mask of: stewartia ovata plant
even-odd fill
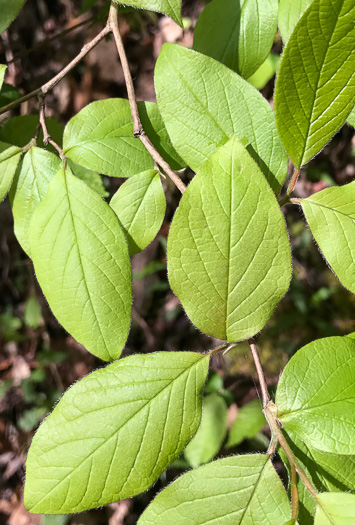
[[[154,68],[157,103],[137,102],[117,22],[117,5],[112,2],[106,26],[61,73],[42,87],[0,109],[2,114],[34,96],[39,96],[39,124],[29,144],[0,143],[1,199],[10,191],[16,237],[27,254],[31,257],[39,284],[56,318],[89,352],[110,363],[72,385],[37,431],[27,456],[24,504],[31,513],[56,514],[79,512],[130,497],[147,490],[183,450],[194,469],[178,478],[154,499],[138,521],[141,525],[205,524],[282,525],[290,524],[349,525],[355,523],[355,370],[355,337],[331,337],[311,342],[292,357],[281,375],[274,403],[269,397],[257,349],[251,339],[264,327],[289,287],[292,271],[290,243],[281,207],[290,204],[300,207],[325,260],[349,292],[355,293],[355,183],[325,189],[305,199],[291,198],[300,171],[348,120],[354,125],[355,65],[355,6],[353,0],[239,0],[211,0],[197,21],[193,50],[165,43]],[[222,345],[205,354],[177,351],[120,357],[129,332],[132,294],[130,256],[145,248],[157,235],[163,220],[166,203],[160,178],[163,171],[183,193],[171,225],[167,243],[168,281],[194,325],[204,333],[222,340]],[[225,457],[211,463],[225,436],[212,436],[216,413],[225,426],[227,405],[216,393],[201,398],[211,358],[248,339],[260,381],[264,417],[254,402],[244,408],[243,416],[260,430],[266,419],[272,435],[267,453]],[[66,124],[60,147],[45,115],[45,95],[104,37],[113,34],[125,75],[129,100],[111,99],[90,103]],[[273,109],[252,84],[255,72],[267,62],[278,25],[285,44],[277,75]],[[166,13],[181,25],[180,0],[130,0],[127,4]],[[99,174],[128,178],[107,205]],[[278,449],[289,471],[289,490],[284,487],[270,459]],[[12,2],[1,23],[6,29],[24,2]],[[196,173],[187,189],[176,172],[188,165]],[[227,445],[238,444],[252,430],[231,430]],[[295,168],[290,184],[283,190],[290,160]],[[44,142],[56,148],[50,151],[36,144],[41,128]],[[201,449],[201,434],[211,431],[211,440]],[[0,72],[3,81],[5,65]]]

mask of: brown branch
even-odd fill
[[[133,123],[133,131],[134,137],[139,138],[150,154],[157,165],[161,167],[181,192],[184,193],[186,186],[158,152],[146,134],[140,119],[139,113],[136,100],[133,82],[125,50],[123,44],[118,24],[117,9],[117,5],[111,2],[108,24],[113,34],[124,74],[127,91],[132,117]]]
[[[290,198],[290,196],[292,193],[296,184],[300,173],[300,169],[295,169],[288,187],[286,193],[282,199],[280,200],[279,205],[282,206],[289,202]]]
[[[42,86],[5,106],[0,109],[0,115],[15,108],[21,104],[35,97],[47,95],[46,94],[51,90],[85,57],[103,38],[111,32],[110,28],[107,24],[104,29],[91,41],[83,46],[79,54],[64,68],[53,78]]]
[[[254,343],[249,342],[249,344],[257,372],[260,386],[262,395],[263,407],[264,409],[270,401],[270,398],[265,377],[261,364],[259,354],[257,347]]]
[[[51,144],[57,151],[62,159],[64,159],[63,149],[53,140],[47,128],[45,117],[45,96],[40,94],[39,99],[40,103],[39,118],[39,125],[43,131],[43,143],[46,145]],[[38,127],[36,130],[36,135],[38,135]]]

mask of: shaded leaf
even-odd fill
[[[101,177],[98,173],[79,165],[68,159],[68,163],[71,170],[74,175],[85,182],[89,187],[95,191],[100,195],[104,197],[109,197],[109,192],[105,188]]]
[[[255,525],[283,525],[290,516],[290,507],[286,492],[268,456],[259,454],[247,455],[224,458],[200,467],[183,475],[158,494],[139,519],[138,525],[202,525],[213,521],[221,525]]]
[[[24,317],[24,321],[27,326],[34,329],[38,328],[42,318],[42,314],[41,307],[38,301],[34,295],[31,295],[27,300],[25,304]]]
[[[12,22],[17,16],[22,8],[26,0],[0,0],[0,10],[1,14],[0,21],[0,33],[6,30]]]
[[[34,137],[38,121],[38,115],[24,115],[22,116],[15,116],[8,120],[2,128],[0,128],[0,140],[7,142],[7,143],[22,147],[26,146]],[[55,142],[61,147],[64,126],[51,118],[46,118],[46,123],[48,131]],[[43,143],[43,132],[41,128],[37,144],[39,147],[48,149],[52,152],[57,154],[57,152],[51,145],[45,146]]]
[[[319,494],[317,498],[318,502],[314,525],[353,525],[355,518],[355,495],[346,493],[325,493],[323,494]]]
[[[124,4],[140,8],[158,12],[165,14],[171,17],[176,23],[182,27],[181,10],[181,0],[125,0]]]
[[[193,170],[197,171],[209,157],[234,134],[248,146],[248,150],[263,172],[274,191],[278,192],[286,177],[288,162],[286,153],[278,137],[272,110],[268,103],[256,89],[238,75],[225,66],[202,54],[171,44],[164,44],[156,64],[155,75],[155,84],[159,109],[173,144],[177,151]]]
[[[273,53],[270,53],[263,64],[258,68],[252,76],[247,79],[249,83],[253,85],[256,88],[260,90],[264,88],[269,81],[273,78],[278,68],[280,60],[280,56]]]
[[[30,248],[37,277],[43,291],[54,314],[65,329],[92,353],[105,360],[117,359],[120,355],[128,334],[130,323],[131,299],[131,269],[126,241],[114,213],[98,194],[92,190],[83,182],[71,174],[70,170],[61,169],[51,181],[45,200],[38,206],[32,218],[30,230]]]
[[[279,3],[278,16],[279,28],[284,44],[286,44],[292,32],[298,21],[304,12],[309,6],[313,0],[280,0]]]
[[[0,142],[0,202],[4,199],[10,188],[20,159],[21,153],[21,149],[2,142]]]
[[[287,291],[291,274],[290,246],[283,216],[274,195],[258,167],[238,140],[233,138],[209,159],[194,178],[183,195],[171,225],[168,241],[168,275],[171,287],[180,300],[192,322],[206,334],[231,341],[243,340],[253,336],[266,324],[276,305]]]
[[[275,110],[277,127],[282,141],[293,163],[297,167],[304,165],[316,155],[345,122],[354,104],[355,90],[355,55],[352,42],[355,38],[355,5],[353,0],[314,0],[299,21],[293,32],[285,49],[276,82],[275,95]]]
[[[78,512],[130,497],[147,489],[180,453],[196,431],[201,417],[201,394],[208,370],[208,356],[187,352],[160,352],[155,354],[130,356],[92,373],[72,386],[64,395],[52,413],[41,425],[32,442],[26,464],[25,507],[33,513],[49,513],[54,514]]]
[[[214,0],[205,7],[197,21],[194,33],[193,49],[221,62],[245,78],[250,77],[266,59],[271,49],[277,28],[278,12],[278,0]]]
[[[216,456],[221,448],[227,429],[227,406],[223,397],[217,394],[212,394],[205,397],[203,401],[203,406],[201,422],[196,434],[187,446],[184,452],[185,457],[190,465],[195,468],[204,463],[208,462]]]
[[[355,436],[354,432],[355,418],[354,404],[355,400],[355,341],[348,337],[330,337],[315,341],[302,348],[294,355],[286,366],[279,382],[276,395],[276,403],[278,410],[278,416],[287,432],[293,432],[310,447],[329,453],[355,455]]]
[[[156,236],[162,224],[164,218],[166,205],[165,196],[161,182],[159,173],[155,170],[150,170],[134,176],[125,182],[114,195],[111,200],[110,205],[118,217],[126,235],[130,254],[134,254],[144,249]]]
[[[262,404],[258,398],[244,405],[238,410],[238,414],[230,429],[227,443],[227,447],[237,446],[244,440],[254,437],[265,425],[266,421],[262,409]]]

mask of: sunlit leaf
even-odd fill
[[[21,153],[21,149],[6,143],[0,142],[0,203],[6,195],[10,188],[16,171],[17,166],[20,160]]]

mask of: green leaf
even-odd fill
[[[255,525],[282,525],[290,516],[290,507],[286,492],[268,456],[259,454],[247,455],[224,458],[198,468],[183,475],[157,495],[153,501],[138,520],[138,525],[201,525],[214,522],[220,525]]]
[[[95,191],[100,195],[104,197],[109,197],[110,194],[106,190],[103,184],[102,178],[98,173],[79,165],[68,159],[68,163],[71,170],[74,175],[85,182],[89,187]]]
[[[123,5],[127,5],[149,10],[162,13],[167,15],[171,17],[177,24],[183,27],[181,16],[181,0],[125,0]]]
[[[7,69],[7,66],[5,65],[0,64],[0,91],[2,88],[3,82],[6,69]]]
[[[194,33],[193,49],[221,62],[245,78],[250,77],[265,60],[271,49],[277,29],[278,11],[278,0],[226,0],[214,0],[205,7],[197,21]]]
[[[323,253],[324,256],[343,285],[355,294],[355,181],[347,185],[339,187],[333,186],[314,194],[307,198],[299,200],[313,235]]]
[[[21,153],[21,149],[2,142],[0,142],[0,202],[3,200],[10,188],[20,159]]]
[[[130,323],[131,299],[131,271],[128,250],[125,238],[114,213],[98,194],[92,190],[82,181],[72,175],[69,169],[63,169],[51,180],[45,200],[37,208],[32,219],[30,229],[30,248],[37,277],[43,291],[54,314],[67,331],[92,353],[105,360],[117,359],[120,355],[128,334]]]
[[[354,404],[355,400],[355,341],[348,337],[330,337],[312,342],[301,349],[293,356],[285,368],[278,385],[276,397],[276,403],[278,410],[278,416],[287,432],[293,432],[310,447],[329,453],[355,455],[355,436],[354,432],[355,418]]]
[[[263,64],[262,64],[252,76],[247,79],[249,83],[253,85],[256,88],[260,90],[264,88],[269,81],[273,78],[278,68],[280,61],[280,56],[273,53],[270,53]]]
[[[4,126],[0,130],[0,140],[20,147],[26,146],[34,137],[38,121],[38,115],[24,115],[14,117],[8,120]],[[53,139],[58,145],[62,145],[63,125],[51,118],[46,118],[46,123],[48,131]],[[54,153],[57,153],[55,149],[50,145],[46,146],[43,143],[43,133],[41,128],[37,144],[39,147],[48,149]]]
[[[237,417],[230,429],[226,447],[238,446],[243,440],[252,438],[265,426],[266,422],[262,409],[262,405],[259,399],[256,399],[246,404],[239,409]]]
[[[278,191],[286,176],[288,164],[287,155],[278,137],[272,110],[268,103],[256,89],[230,69],[210,58],[194,51],[171,44],[164,44],[156,64],[155,75],[155,84],[159,109],[175,149],[193,170],[197,171],[209,157],[234,134],[245,143],[249,143],[248,150],[263,172],[274,191]]]
[[[285,45],[289,39],[292,32],[298,21],[304,12],[309,6],[313,0],[280,0],[279,3],[278,16],[279,28],[283,41]]]
[[[201,393],[208,371],[208,356],[189,352],[159,352],[154,354],[130,356],[92,373],[72,386],[65,394],[52,413],[41,425],[32,442],[26,464],[25,507],[33,513],[50,513],[54,514],[78,512],[130,497],[149,488],[160,475],[179,455],[198,428],[201,416]]]
[[[30,256],[29,233],[30,222],[34,212],[37,207],[44,199],[47,193],[48,186],[51,180],[60,169],[62,165],[61,160],[53,154],[43,149],[36,147],[32,147],[24,156],[17,172],[15,182],[11,189],[10,196],[14,220],[14,228],[15,234],[23,250]]]
[[[307,476],[316,488],[318,492],[339,492],[351,490],[355,490],[355,456],[328,454],[317,450],[304,444],[295,434],[291,433],[287,436],[287,440],[298,461],[303,468]],[[302,525],[309,525],[313,524],[313,517],[315,513],[316,505],[314,500],[305,487],[303,483],[299,479],[298,484],[298,488],[300,503],[299,520]],[[284,457],[281,458],[285,461]]]
[[[203,407],[201,423],[194,437],[187,446],[184,452],[185,457],[190,465],[194,468],[213,459],[219,451],[222,445],[227,429],[227,406],[223,397],[217,394],[212,394],[205,397],[203,401]]]
[[[21,95],[17,89],[13,86],[9,84],[5,83],[3,83],[0,94],[0,108],[21,97]]]
[[[38,328],[42,318],[42,314],[41,307],[37,299],[33,294],[27,300],[25,304],[24,317],[24,321],[27,326],[34,329]]]
[[[355,106],[349,115],[347,119],[348,124],[352,126],[353,127],[355,127]]]
[[[353,525],[355,521],[355,495],[347,493],[322,493],[324,494],[319,494],[317,498],[318,502],[314,525]]]
[[[133,137],[133,124],[128,100],[120,99],[107,99],[94,102],[88,105],[70,120],[64,131],[63,144],[64,154],[78,164],[95,171],[111,176],[127,177],[155,167],[153,160],[139,139]],[[138,106],[143,124],[149,137],[160,152],[168,161],[173,160],[170,156],[174,155],[176,164],[171,167],[175,168],[180,167],[176,161],[179,157],[174,152],[156,104],[142,101]]]
[[[299,168],[316,155],[345,122],[354,104],[355,90],[355,55],[352,42],[355,38],[355,5],[353,0],[314,0],[298,22],[285,49],[277,78],[274,98],[277,127],[282,141],[294,165]]]
[[[220,148],[205,164],[194,178],[183,195],[171,225],[168,241],[168,274],[171,287],[180,300],[192,322],[206,334],[230,341],[244,340],[258,333],[269,319],[276,305],[287,291],[291,274],[291,263],[290,248],[284,219],[274,195],[258,167],[238,140],[233,137],[228,143]]]
[[[17,16],[22,8],[26,0],[0,0],[0,10],[1,14],[0,23],[0,33],[6,30],[12,22]]]
[[[120,187],[111,200],[110,205],[118,217],[121,225],[126,235],[130,254],[138,253],[151,243],[156,236],[162,224],[164,218],[166,205],[165,196],[161,182],[159,173],[155,170],[150,170],[134,176],[128,180]]]

